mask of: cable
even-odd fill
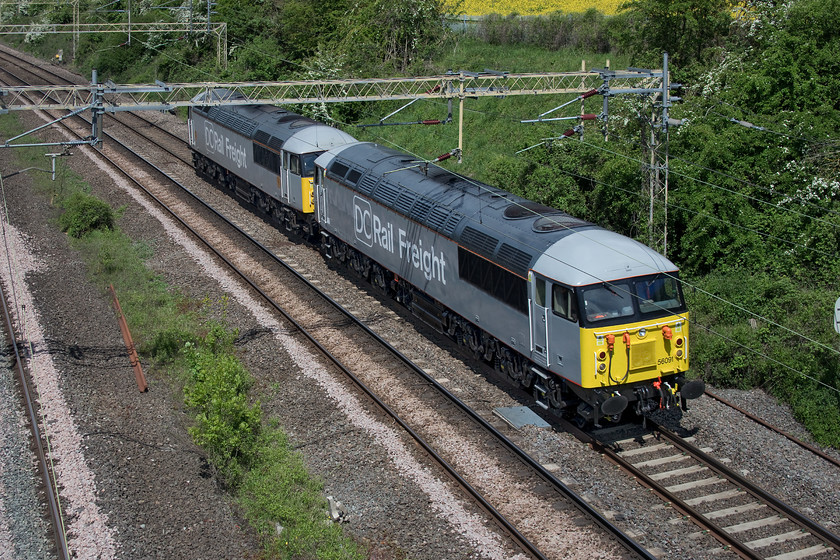
[[[757,184],[718,170],[713,169],[692,161],[670,154],[670,158],[709,172],[720,175],[750,187],[755,188],[776,196],[780,196],[789,198],[794,201],[790,196],[779,192],[771,188],[762,186]],[[840,216],[840,212],[827,208],[818,205],[805,199],[800,198],[795,200],[801,204],[811,206],[824,212]],[[632,140],[625,138],[618,134],[612,134],[611,137],[616,138],[635,146],[642,146],[638,140]],[[640,160],[633,160],[643,164]],[[806,214],[808,216],[817,219],[811,216]]]
[[[728,102],[719,101],[707,110],[706,115],[711,112],[730,121],[748,128],[752,128],[792,139],[799,140],[812,144],[819,145],[834,145],[840,143],[838,140],[818,140],[805,136],[799,136],[791,134],[777,132],[763,127],[756,126],[751,123],[745,123],[744,121],[734,120],[731,117],[712,111],[713,107],[724,105],[732,108],[744,113],[751,113],[753,116],[766,117],[751,110],[742,108]]]
[[[755,202],[789,212],[798,216],[806,218],[823,223],[833,228],[840,228],[838,225],[817,217],[783,206],[780,204],[763,201],[759,199],[710,182],[681,173],[677,171],[671,170],[670,174],[679,176],[684,178],[746,199]],[[647,165],[645,162],[606,148],[591,143],[580,139],[580,143],[591,147],[626,159],[632,162],[642,165]]]
[[[794,373],[811,380],[820,385],[839,394],[840,394],[840,389],[827,384],[770,356],[762,352],[753,349],[707,326],[692,320],[692,324],[741,348],[755,355],[765,359]]]
[[[745,226],[728,221],[706,212],[698,211],[670,202],[666,203],[657,201],[658,204],[697,215],[702,216],[745,231],[798,248],[807,250],[820,255],[830,257],[837,256],[840,252],[836,252],[832,254],[828,254],[811,247],[804,245]],[[641,197],[642,193],[634,191],[593,178],[580,175],[573,172],[561,169],[560,171],[565,174],[580,179],[590,181],[596,184],[615,190],[623,192],[635,197]]]

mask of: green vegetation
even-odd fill
[[[115,222],[115,213],[106,203],[86,193],[76,192],[61,202],[65,210],[59,219],[62,230],[72,237],[80,238],[89,233],[99,230],[112,230]]]
[[[673,82],[686,84],[670,116],[683,122],[669,130],[668,256],[680,267],[692,309],[691,340],[694,372],[719,385],[763,388],[787,403],[821,443],[840,447],[840,400],[840,355],[837,336],[830,327],[840,268],[840,189],[837,141],[840,136],[839,0],[729,3],[716,0],[629,0],[611,17],[593,11],[542,18],[489,17],[465,34],[442,27],[444,4],[436,0],[291,2],[219,0],[217,20],[229,22],[230,66],[217,70],[214,43],[197,35],[185,40],[164,35],[123,45],[123,36],[84,37],[79,49],[81,68],[98,68],[103,79],[151,81],[242,80],[379,76],[383,73],[426,75],[450,70],[567,71],[607,66],[659,68],[664,51],[669,53]],[[646,194],[650,104],[635,96],[611,97],[608,121],[586,122],[583,137],[557,138],[576,121],[524,125],[519,123],[570,100],[566,97],[539,97],[465,100],[464,164],[445,162],[449,167],[648,243],[649,202]],[[356,128],[355,124],[375,122],[401,104],[354,104],[301,109],[335,122],[361,138],[392,145],[429,160],[458,146],[457,126]],[[447,118],[447,104],[427,101],[414,104],[389,119],[389,123]],[[57,46],[56,38],[42,38],[31,45],[51,56]],[[584,112],[601,114],[603,101],[597,96],[587,99]],[[580,104],[574,103],[556,116],[579,115]]]
[[[118,227],[120,213],[89,193],[83,181],[60,163],[55,183],[45,174],[34,175],[37,190],[62,210],[55,224],[70,235],[73,247],[84,256],[91,280],[106,294],[107,287],[113,284],[146,367],[167,372],[174,383],[183,385],[185,407],[195,421],[189,433],[205,451],[218,474],[260,536],[266,558],[340,560],[358,560],[365,557],[355,542],[343,535],[341,527],[329,521],[322,483],[307,473],[302,456],[295,451],[274,421],[264,418],[259,404],[249,392],[254,380],[239,361],[235,352],[236,331],[227,328],[224,321],[227,302],[195,302],[173,291],[145,265],[154,253],[147,244],[130,240]],[[43,163],[43,155],[38,148],[21,148],[14,150],[23,168]],[[0,126],[7,132],[19,129],[14,116],[0,116]]]
[[[259,442],[262,415],[259,403],[249,403],[248,391],[254,380],[235,356],[233,345],[236,332],[228,332],[222,324],[211,323],[208,333],[203,337],[201,346],[186,343],[185,358],[190,376],[184,390],[186,404],[195,414],[195,424],[189,428],[192,439],[206,450],[212,462],[230,486],[237,486],[256,458],[256,450]]]

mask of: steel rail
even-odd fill
[[[719,461],[664,427],[648,418],[648,423],[653,426],[655,430],[667,438],[673,445],[707,465],[721,476],[748,492],[757,499],[762,501],[807,531],[821,540],[828,546],[840,551],[840,536],[830,531],[825,527],[812,520],[791,506],[783,502],[751,481],[742,476]]]
[[[748,560],[760,560],[764,558],[735,538],[714,522],[705,518],[683,500],[668,490],[618,454],[616,450],[568,422],[562,420],[565,429],[580,440],[588,444],[596,451],[602,454],[615,464],[630,474],[639,481],[639,483],[655,492],[662,500],[671,505],[678,511],[704,529],[724,546],[733,548],[738,555]]]
[[[10,347],[13,351],[22,394],[29,419],[30,430],[32,434],[33,444],[38,460],[38,466],[45,489],[50,520],[53,527],[55,542],[60,558],[66,560],[70,559],[64,528],[64,524],[58,500],[58,493],[50,475],[51,471],[49,461],[43,448],[42,441],[43,441],[35,405],[30,390],[30,382],[26,374],[21,355],[14,334],[14,329],[4,287],[0,282],[0,300],[2,304],[6,334]]]

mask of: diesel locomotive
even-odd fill
[[[316,242],[327,257],[338,260],[407,307],[415,315],[447,335],[533,394],[538,405],[598,425],[602,420],[618,421],[626,410],[642,415],[701,396],[704,382],[685,378],[689,367],[688,316],[677,267],[660,254],[638,242],[562,212],[455,173],[402,152],[355,139],[344,132],[274,106],[201,104],[206,99],[216,102],[233,98],[227,90],[214,90],[190,109],[189,132],[196,174],[255,207],[276,224]]]

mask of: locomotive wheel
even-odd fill
[[[564,408],[566,404],[562,397],[562,387],[553,376],[546,381],[547,395],[549,403],[553,408],[558,409]]]
[[[377,265],[373,265],[371,275],[371,283],[382,290],[382,291],[387,292],[387,284],[385,276],[385,270],[381,267]]]
[[[522,370],[515,356],[513,356],[510,350],[506,348],[503,348],[500,353],[501,354],[500,361],[500,366],[508,378],[516,384],[522,384],[523,381]]]

